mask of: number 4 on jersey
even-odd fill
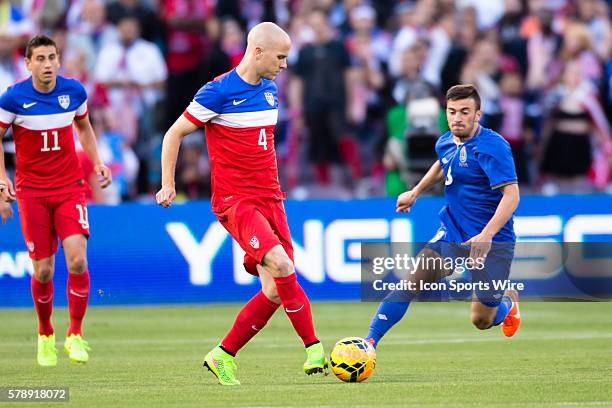
[[[260,131],[258,145],[263,146],[264,150],[267,150],[267,144],[266,131],[263,127]]]

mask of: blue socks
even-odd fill
[[[415,295],[409,292],[392,292],[386,297],[384,301],[380,303],[379,307],[372,319],[366,339],[372,339],[374,342],[373,346],[376,347],[381,338],[397,323],[403,318],[409,306],[411,301]]]
[[[397,323],[401,320],[407,311],[410,303],[416,294],[408,292],[392,292],[386,297],[384,301],[380,303],[378,309],[372,319],[366,339],[372,339],[374,343],[373,346],[376,347],[383,336]],[[503,322],[509,313],[513,305],[511,298],[507,296],[503,296],[502,300],[499,304],[494,321],[492,325],[497,326]]]
[[[503,296],[502,300],[498,306],[497,312],[492,325],[496,326],[502,323],[505,319],[509,313],[513,305],[511,298],[507,296]]]

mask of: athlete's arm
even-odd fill
[[[510,219],[518,206],[520,199],[518,184],[515,183],[501,187],[502,197],[493,216],[481,232],[481,233],[473,237],[463,245],[471,245],[470,257],[475,260],[486,256],[491,247],[491,243],[493,238]]]
[[[518,184],[515,183],[501,187],[501,191],[503,195],[494,215],[485,227],[482,232],[491,238],[497,234],[501,229],[510,219],[518,206],[520,199]]]
[[[12,218],[13,214],[12,207],[10,203],[3,201],[0,200],[0,220],[2,224],[5,224],[9,218]]]
[[[87,114],[83,118],[75,120],[75,128],[77,132],[77,136],[82,147],[85,152],[94,165],[94,171],[100,178],[100,184],[101,188],[105,188],[112,183],[112,177],[110,169],[101,161],[98,153],[96,139],[96,138]]]
[[[2,140],[7,130],[7,128],[0,127],[0,202],[10,202],[15,200],[16,198],[14,187],[11,181],[7,176],[6,171],[4,159],[4,152],[2,144]]]
[[[181,115],[165,134],[162,147],[162,185],[160,190],[156,195],[157,203],[166,208],[169,207],[176,196],[175,185],[175,171],[179,148],[183,138],[197,129],[197,126]]]
[[[440,182],[444,177],[444,173],[439,161],[437,159],[426,174],[412,190],[403,193],[398,196],[396,208],[396,212],[409,212],[419,195],[426,191],[434,185]]]

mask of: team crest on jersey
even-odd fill
[[[264,95],[266,100],[270,106],[274,106],[274,95],[270,92],[265,92]]]
[[[463,146],[460,151],[459,161],[459,165],[462,167],[468,167],[467,162],[467,151],[465,146]]]
[[[250,244],[254,249],[258,249],[260,245],[259,242],[258,238],[255,236],[253,236],[250,241]]]
[[[69,107],[70,103],[70,96],[68,95],[62,95],[58,96],[58,101],[60,105],[63,109],[67,109]]]

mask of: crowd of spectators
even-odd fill
[[[287,30],[293,40],[288,69],[277,78],[281,103],[275,143],[282,186],[292,197],[364,197],[397,194],[411,187],[435,159],[434,139],[448,129],[444,112],[444,94],[449,87],[461,83],[474,83],[482,94],[483,125],[501,133],[511,145],[522,191],[547,194],[602,191],[612,192],[612,44],[611,1],[599,0],[261,0],[0,0],[0,90],[28,76],[23,59],[24,43],[37,32],[51,35],[61,47],[62,75],[78,78],[88,89],[90,114],[103,158],[113,171],[115,182],[112,189],[92,192],[92,201],[108,203],[151,199],[159,184],[161,144],[165,130],[181,114],[201,85],[236,66],[244,53],[248,29],[262,21],[274,21]],[[176,176],[179,193],[188,200],[210,196],[210,171],[203,134],[197,131],[184,141]],[[15,163],[10,136],[4,142],[9,170]],[[92,167],[84,162],[86,173]]]

